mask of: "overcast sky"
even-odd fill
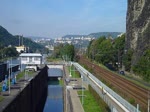
[[[63,36],[67,34],[87,34],[96,32],[111,31],[125,32],[126,28],[126,18],[127,4],[127,0],[0,0],[0,25],[7,29],[10,33],[14,35],[18,34],[22,34],[25,36],[38,36],[54,38]]]

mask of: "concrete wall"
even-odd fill
[[[56,65],[48,65],[49,68],[58,68],[62,70],[63,70],[63,65],[59,65],[55,64]]]
[[[3,112],[42,112],[43,110],[44,105],[47,95],[47,77],[48,79],[47,69],[48,69],[46,65],[30,82],[16,97],[4,110]]]

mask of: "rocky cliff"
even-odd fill
[[[132,65],[134,65],[138,62],[139,58],[143,55],[146,49],[150,49],[150,0],[128,0],[128,7],[127,14],[126,35],[126,50],[131,49],[133,50],[133,54]]]

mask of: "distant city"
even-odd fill
[[[59,44],[71,44],[75,46],[76,48],[80,48],[79,47],[83,49],[86,49],[89,44],[89,42],[93,40],[102,36],[104,36],[108,38],[113,40],[114,39],[122,35],[124,33],[118,32],[101,32],[97,33],[92,33],[88,35],[68,35],[61,37],[53,39],[52,38],[36,37],[38,38],[34,37],[30,37],[31,39],[37,43],[44,45],[44,46],[50,50],[54,50],[54,46],[58,45]]]

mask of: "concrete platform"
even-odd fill
[[[81,79],[80,78],[76,78],[76,81],[70,81],[66,83],[66,86],[69,87],[66,91],[67,95],[66,101],[67,99],[66,104],[67,102],[66,106],[67,104],[66,109],[66,111],[64,112],[84,112],[84,110],[80,101],[80,99],[77,92],[77,89],[73,89],[73,85],[76,85],[74,84],[79,85],[81,86],[82,82],[81,84]],[[69,79],[70,78],[68,69],[65,65],[65,69],[66,77],[64,78]]]

